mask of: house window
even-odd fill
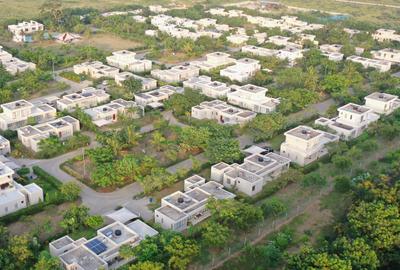
[[[255,186],[252,186],[252,191],[255,191]]]

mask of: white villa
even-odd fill
[[[36,64],[29,62],[24,61],[18,58],[14,57],[9,53],[4,50],[2,46],[0,46],[0,64],[4,66],[4,67],[10,74],[15,75],[24,72],[28,70],[35,70],[36,68]]]
[[[182,231],[191,226],[195,225],[209,217],[211,214],[209,209],[207,209],[207,201],[211,198],[222,200],[229,199],[233,199],[235,195],[223,189],[222,185],[213,181],[205,182],[205,179],[197,175],[195,175],[183,181],[185,182],[185,192],[177,191],[161,199],[161,207],[155,210],[154,214],[155,218],[155,223],[160,224],[162,228],[177,231]]]
[[[268,38],[267,42],[272,43],[279,46],[284,46],[288,45],[288,43],[290,39],[290,37],[286,37],[277,35],[278,36],[272,36]]]
[[[128,72],[122,72],[116,75],[115,76],[115,81],[118,86],[122,86],[124,81],[130,78],[133,78],[137,80],[140,80],[142,84],[142,91],[146,91],[151,90],[157,88],[157,80],[150,78],[144,77]]]
[[[232,85],[231,87],[231,91],[227,93],[227,101],[232,104],[252,111],[258,113],[269,113],[275,111],[280,102],[279,99],[272,98],[266,96],[268,89],[266,88],[250,84],[242,86]]]
[[[87,87],[78,92],[73,93],[62,96],[62,98],[56,101],[56,106],[59,111],[63,111],[65,110],[70,112],[78,108],[84,109],[92,107],[102,103],[109,101],[110,97],[104,90],[91,87]]]
[[[266,57],[275,56],[278,54],[278,50],[271,49],[260,47],[255,46],[251,45],[246,45],[241,48],[241,51],[245,53],[249,53],[258,56]]]
[[[192,89],[201,91],[201,93],[207,96],[215,99],[222,98],[226,97],[229,92],[232,89],[229,87],[224,83],[216,81],[211,81],[211,77],[205,76],[201,76],[197,77],[194,77],[188,80],[183,82],[184,89],[185,88],[190,88]]]
[[[159,70],[159,69],[151,71],[151,75],[155,78],[162,81],[169,83],[173,83],[180,82],[187,80],[193,77],[199,76],[199,71],[201,70],[197,67],[189,65],[179,65],[166,70]]]
[[[239,165],[236,163],[229,165],[223,162],[216,164],[211,167],[211,179],[217,182],[222,183],[225,187],[236,190],[249,196],[253,196],[260,192],[265,184],[273,180],[290,167],[290,161],[289,159],[275,153],[269,153],[267,154],[254,154],[245,158],[243,163]]]
[[[320,52],[321,50],[322,55],[326,56],[330,60],[338,62],[343,60],[344,54],[341,53],[341,50],[343,46],[339,44],[324,44],[319,46]]]
[[[127,101],[123,99],[116,99],[107,104],[92,108],[86,109],[85,112],[87,114],[91,117],[94,124],[99,127],[105,126],[118,121],[119,115],[127,114],[131,114],[132,116],[137,118],[143,116],[143,107],[139,106],[136,102],[132,101]],[[127,109],[134,108],[138,109],[134,112],[131,112]]]
[[[345,59],[353,62],[358,63],[359,63],[365,68],[374,68],[381,72],[386,72],[390,70],[391,66],[391,62],[385,60],[381,60],[366,58],[354,55],[348,57]]]
[[[68,139],[70,137],[76,132],[80,130],[80,124],[78,120],[70,116],[66,116],[50,121],[46,123],[40,124],[34,126],[28,125],[18,129],[17,131],[18,135],[18,138],[24,146],[31,150],[35,152],[39,152],[40,148],[39,144],[41,140],[45,139],[51,136],[56,136],[62,140]]]
[[[220,75],[228,78],[233,81],[244,82],[248,80],[253,76],[255,75],[255,73],[261,69],[261,66],[258,60],[247,58],[241,58],[243,59],[236,60],[236,61],[235,65],[227,67],[228,68],[223,69],[220,71]]]
[[[108,64],[112,66],[116,67],[122,70],[126,70],[138,73],[149,71],[151,70],[152,66],[152,62],[149,60],[142,60],[136,59],[136,54],[137,53],[126,50],[121,50],[112,53],[112,56],[108,56],[106,59]]]
[[[0,134],[0,155],[5,155],[11,152],[11,150],[10,141],[2,136]]]
[[[219,124],[234,125],[243,125],[248,122],[252,120],[257,114],[254,112],[242,109],[229,105],[225,102],[220,100],[214,100],[212,101],[205,101],[196,106],[192,107],[191,116],[197,119],[205,119],[216,120]]]
[[[396,41],[400,42],[400,34],[396,34],[396,32],[395,30],[387,29],[378,29],[372,36],[374,39],[380,42],[389,41]]]
[[[74,240],[67,235],[49,243],[49,250],[51,255],[59,258],[64,269],[69,270],[78,270],[117,269],[131,260],[122,259],[119,255],[119,250],[122,245],[127,245],[134,247],[147,237],[152,237],[158,234],[156,230],[140,220],[136,220],[126,224],[119,221],[110,224],[98,230],[96,236],[88,240],[85,238]]]
[[[361,135],[364,130],[372,123],[379,119],[379,115],[374,112],[374,110],[366,106],[359,105],[352,103],[348,104],[338,108],[339,115],[335,118],[329,119],[323,117],[316,120],[315,123],[322,126],[326,126],[335,131],[339,135],[341,139],[348,140],[355,138]]]
[[[229,54],[221,52],[214,52],[206,55],[206,60],[202,61],[193,61],[189,64],[196,67],[197,67],[204,71],[209,71],[215,68],[235,63],[235,59],[231,58]]]
[[[20,100],[7,103],[0,105],[3,111],[0,115],[0,130],[15,130],[23,126],[27,125],[28,121],[36,123],[43,123],[51,120],[56,118],[56,109],[46,104],[35,105],[25,100]]]
[[[397,96],[385,93],[383,93],[375,92],[365,97],[365,106],[371,109],[376,113],[386,115],[388,115],[400,107],[400,100]]]
[[[233,44],[237,45],[241,45],[246,43],[249,39],[250,37],[248,35],[242,34],[234,34],[227,36],[227,41],[228,41]]]
[[[389,48],[385,48],[378,51],[372,51],[371,53],[373,58],[376,59],[388,61],[396,64],[400,64],[400,50],[393,49]]]
[[[77,74],[86,74],[95,79],[98,79],[104,77],[114,78],[119,72],[118,68],[105,65],[102,63],[98,61],[94,61],[90,62],[86,62],[79,64],[73,66],[73,71]]]
[[[307,126],[299,126],[284,133],[286,140],[281,145],[280,151],[281,155],[287,157],[293,162],[303,166],[315,161],[328,153],[326,146],[328,144],[339,140],[339,136],[326,132],[319,130],[317,130]]]
[[[44,29],[44,25],[38,22],[32,20],[28,22],[26,21],[13,25],[8,25],[8,31],[10,31],[13,35],[13,41],[18,42],[27,42],[31,41],[30,39],[30,35],[36,32],[45,30]]]
[[[13,180],[14,171],[3,163],[0,161],[0,217],[15,212],[19,210],[38,203],[43,201],[43,190],[37,184],[33,183],[23,186]]]
[[[157,89],[147,92],[141,93],[137,93],[134,95],[135,99],[135,101],[139,106],[143,106],[144,107],[148,106],[152,108],[158,108],[163,106],[163,102],[168,99],[174,94],[183,92],[183,89],[179,87],[169,86],[171,85],[166,85]]]

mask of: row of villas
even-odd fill
[[[361,105],[350,103],[338,108],[338,116],[331,119],[322,117],[316,120],[315,124],[329,128],[333,132],[331,133],[306,126],[299,126],[285,133],[285,142],[281,144],[280,154],[292,160],[291,161],[303,166],[315,161],[328,153],[327,145],[339,141],[339,139],[350,140],[360,136],[370,124],[378,120],[382,114],[387,115],[400,107],[400,101],[397,96],[384,93],[375,92],[365,97],[365,105]]]
[[[37,69],[35,64],[31,62],[27,62],[20,59],[12,56],[13,55],[4,50],[2,46],[0,46],[0,63],[6,70],[8,72],[13,75],[24,72],[28,70],[33,70]]]

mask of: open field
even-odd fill
[[[354,3],[345,3],[334,0],[310,0],[306,1],[300,0],[282,0],[281,2],[290,6],[293,6],[303,8],[315,9],[323,11],[337,12],[349,14],[355,19],[359,21],[363,21],[372,23],[389,24],[397,24],[400,16],[400,9],[397,9],[389,7],[366,5]],[[389,0],[384,1],[379,1],[380,4],[399,4],[399,1]],[[360,1],[369,2],[377,2],[370,0],[362,0]]]

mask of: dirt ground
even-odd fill
[[[83,37],[81,41],[77,43],[77,44],[93,46],[103,50],[110,51],[114,51],[124,49],[134,49],[142,45],[143,44],[130,40],[121,38],[117,36],[110,34],[105,33],[101,33],[99,34],[95,34],[87,38],[88,37]]]
[[[79,203],[75,202],[70,202],[55,206],[51,206],[43,211],[32,216],[27,217],[23,220],[8,225],[8,229],[11,235],[18,235],[37,232],[39,235],[39,240],[43,241],[49,238],[62,232],[63,230],[59,225],[59,223],[62,219],[62,213],[73,205]]]

